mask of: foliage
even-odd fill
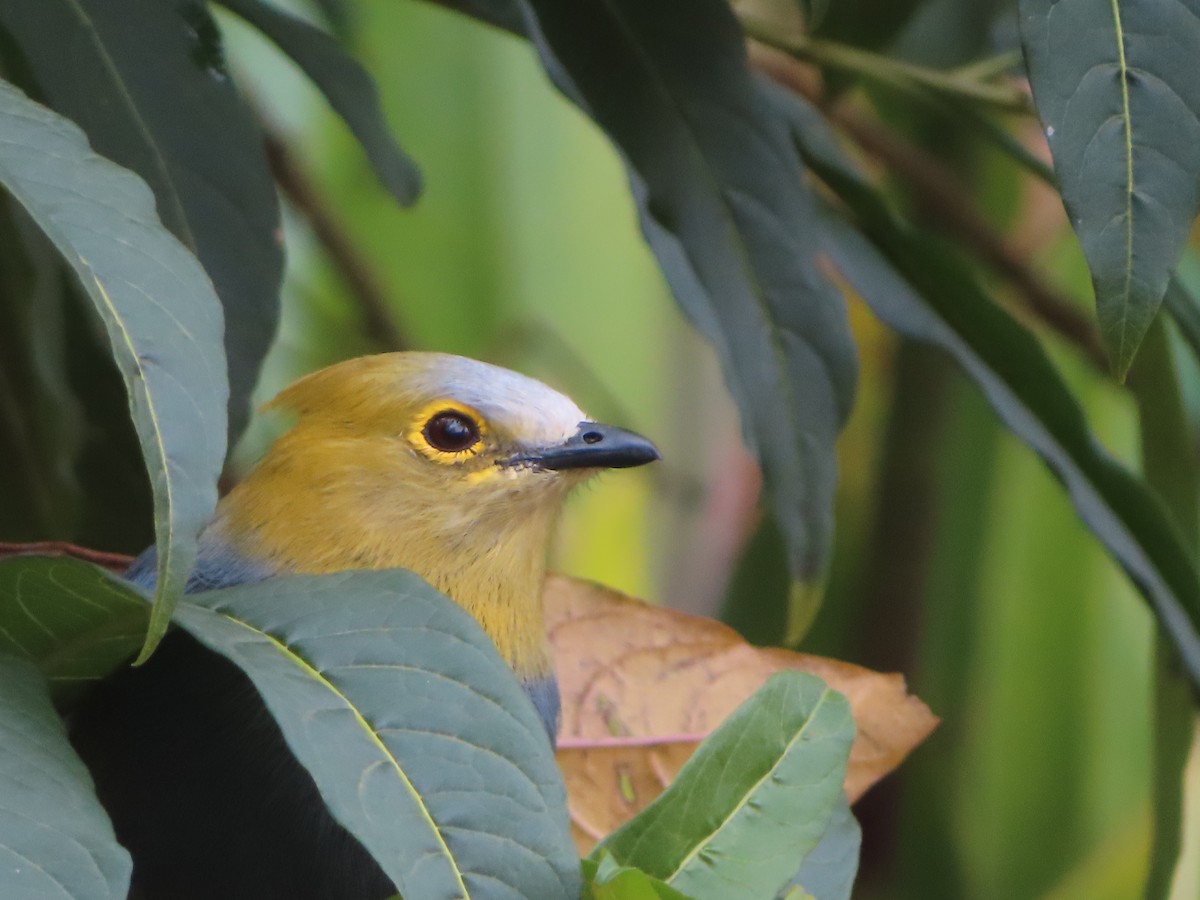
[[[552,164],[504,195],[487,192],[503,161],[479,152],[469,182],[448,185],[426,116],[441,92],[470,101],[453,152],[465,158],[503,108],[527,159],[556,159],[569,185],[589,182],[575,149],[551,158],[540,117],[493,95],[516,55],[536,57],[552,83],[610,142],[624,167],[639,228],[680,308],[712,346],[762,478],[763,523],[752,514],[742,458],[726,451],[718,470],[733,504],[712,503],[688,565],[659,565],[729,588],[729,617],[767,644],[802,638],[877,666],[910,668],[948,724],[898,814],[927,826],[892,858],[869,852],[862,890],[883,882],[887,896],[1093,895],[1106,880],[1162,897],[1198,863],[1180,852],[1182,774],[1200,679],[1200,587],[1196,567],[1196,430],[1200,417],[1196,277],[1182,261],[1197,211],[1200,8],[1194,0],[1139,4],[1085,0],[929,0],[919,3],[674,0],[442,0],[459,18],[398,0],[317,4],[375,74],[401,66],[404,83],[374,82],[325,30],[265,0],[222,3],[269,38],[313,81],[362,147],[347,157],[317,122],[298,140],[280,135],[274,94],[226,59],[223,34],[237,29],[198,0],[9,0],[0,7],[0,311],[0,540],[75,540],[133,553],[155,539],[160,585],[147,615],[144,598],[83,563],[12,560],[0,566],[5,771],[37,752],[55,767],[42,787],[46,842],[30,849],[5,829],[4,850],[63,862],[57,897],[119,896],[129,867],[51,713],[138,648],[147,655],[173,619],[249,672],[328,801],[403,888],[473,892],[460,875],[475,849],[438,843],[433,783],[380,736],[380,721],[412,714],[395,685],[342,685],[326,674],[333,651],[317,637],[300,651],[286,611],[336,589],[355,594],[326,625],[369,629],[383,642],[398,591],[474,652],[449,681],[468,693],[488,685],[497,704],[448,726],[477,757],[504,744],[528,803],[526,868],[483,853],[514,895],[577,890],[561,782],[518,689],[469,620],[405,574],[262,586],[180,600],[200,529],[213,509],[221,464],[245,429],[257,381],[309,365],[265,354],[279,323],[282,259],[276,182],[308,231],[292,231],[293,248],[313,241],[340,283],[307,262],[294,267],[281,347],[306,328],[307,360],[417,341],[503,357],[514,337],[487,291],[532,292],[545,316],[594,315],[626,346],[658,347],[665,327],[635,307],[570,301],[587,277],[532,275],[514,258],[538,245],[525,230],[533,181],[554,182]],[[748,896],[772,897],[784,888],[844,897],[857,862],[858,833],[836,789],[775,824],[736,818],[739,847],[786,843],[793,854],[758,882],[688,830],[725,814],[764,760],[723,727],[698,749],[675,783],[585,864],[585,890],[597,897],[714,896],[723,877]],[[787,674],[767,683],[729,722],[792,736],[803,731],[815,682]],[[718,403],[665,363],[652,373],[678,387],[681,456],[720,433]],[[427,206],[453,196],[459,212],[392,228],[377,197],[413,202],[422,182],[412,160],[426,167]],[[348,783],[383,758],[387,813],[358,806]],[[694,472],[630,503],[631,510],[687,504]],[[387,30],[354,25],[402,18],[412,27],[406,54],[370,44]],[[557,370],[587,382],[579,353],[600,330],[563,342]],[[1059,484],[1054,487],[1000,439],[1001,428],[1037,453]],[[838,766],[805,744],[789,783]],[[384,126],[389,90],[416,98],[395,124],[407,153]],[[1154,619],[1148,620],[1107,573],[1110,560],[1126,572]],[[813,884],[802,877],[814,846],[837,862]],[[926,344],[947,352],[995,413],[982,406]],[[351,711],[312,731],[304,714],[332,702]],[[86,872],[58,850],[65,839],[87,848],[95,865]],[[858,295],[903,341],[897,345],[859,315]],[[589,217],[545,203],[561,234]],[[671,854],[713,862],[681,882]],[[25,890],[20,869],[0,867],[0,894]],[[621,405],[632,391],[587,390],[599,404]],[[30,796],[4,793],[6,813],[28,815]],[[402,860],[430,852],[429,882]],[[597,227],[580,253],[608,258]],[[1097,544],[1072,531],[1069,502]],[[1103,864],[1133,859],[1118,882]],[[64,803],[81,812],[69,822],[51,820]],[[360,152],[379,177],[364,189]],[[694,775],[728,765],[728,782]],[[333,745],[358,762],[329,764]],[[848,716],[834,730],[849,753]],[[1013,813],[1026,790],[1040,806]],[[647,847],[629,836],[664,831]]]

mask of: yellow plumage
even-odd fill
[[[631,433],[589,422],[572,401],[534,380],[474,361],[440,354],[404,353],[352,360],[303,378],[272,403],[296,419],[239,486],[220,502],[214,522],[203,533],[189,590],[225,587],[288,572],[323,573],[347,569],[404,567],[417,572],[473,614],[517,674],[553,741],[559,704],[542,622],[541,597],[546,547],[566,492],[600,467],[637,465],[658,458],[652,444]],[[310,776],[296,761],[242,671],[175,630],[144,667],[117,672],[73,712],[72,741],[91,768],[118,835],[135,859],[133,896],[193,900],[229,897],[382,900],[396,888],[371,856],[328,814]],[[125,575],[148,588],[157,569],[150,550]]]
[[[347,569],[404,567],[415,571],[474,615],[518,675],[527,680],[550,673],[550,658],[542,623],[541,595],[547,545],[566,493],[598,467],[644,463],[657,456],[650,444],[630,433],[591,424],[572,401],[534,380],[472,360],[442,354],[396,353],[350,360],[301,379],[278,396],[270,406],[295,414],[295,424],[278,440],[246,479],[223,500],[208,536],[274,572],[322,573]],[[464,450],[448,452],[433,445],[425,433],[431,419],[446,412],[466,417],[478,429],[478,440]],[[571,465],[557,465],[552,456],[575,441]],[[594,443],[580,443],[581,431],[603,436]]]

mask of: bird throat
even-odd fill
[[[209,537],[237,549],[273,573],[321,574],[354,569],[408,568],[459,604],[478,621],[520,680],[531,682],[553,674],[552,659],[545,632],[542,598],[547,547],[558,512],[557,504],[521,510],[519,516],[489,516],[474,509],[457,521],[446,516],[444,510],[423,508],[415,502],[400,516],[394,505],[376,502],[332,503],[319,497],[299,497],[273,490],[269,480],[251,478],[237,487],[221,504]]]

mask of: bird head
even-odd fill
[[[643,465],[659,457],[651,442],[631,432],[590,421],[573,401],[538,381],[499,367],[453,355],[407,352],[351,359],[298,380],[268,405],[292,414],[296,420],[241,483],[221,503],[212,536],[270,571],[319,573],[346,569],[407,567],[471,611],[517,671],[546,667],[540,600],[546,550],[555,519],[570,488],[601,469]]]
[[[279,394],[268,406],[297,414],[290,442],[330,442],[346,464],[359,464],[374,472],[382,465],[389,475],[371,489],[387,492],[389,485],[409,501],[414,493],[433,492],[442,505],[451,497],[469,498],[472,503],[498,501],[501,506],[547,502],[599,469],[642,465],[659,457],[652,443],[631,432],[590,421],[573,401],[538,381],[512,371],[467,358],[445,354],[409,352],[377,355],[350,360],[304,377]]]

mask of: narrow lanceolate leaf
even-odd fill
[[[1200,0],[1155,0],[1149,3],[1114,0],[1020,0],[1021,33],[1034,98],[1047,135],[1064,201],[1092,274],[1101,333],[1117,374],[1123,378],[1161,301],[1200,204],[1200,82],[1195,61],[1200,57]]]
[[[640,814],[600,843],[593,855],[607,851],[617,863],[641,869],[697,900],[737,897],[747,900],[773,900],[821,839],[842,795],[842,782],[855,729],[848,702],[816,677],[794,672],[778,673],[719,727],[698,749],[668,789]]]
[[[226,71],[219,33],[204,4],[190,0],[2,0],[0,8],[0,55],[10,76],[29,93],[83,128],[95,152],[139,174],[155,194],[159,214],[165,226],[201,260],[223,304],[227,326],[224,335],[230,384],[229,426],[235,441],[248,419],[250,394],[277,325],[283,260],[278,200],[264,154],[261,131]],[[172,308],[188,303],[184,294],[157,298]],[[20,59],[7,60],[8,50],[20,47]]]
[[[836,437],[851,405],[857,367],[842,298],[816,269],[817,244],[813,229],[814,199],[803,183],[799,163],[784,120],[748,70],[740,27],[725,0],[581,0],[527,0],[531,35],[555,84],[603,128],[625,159],[643,231],[681,307],[714,344],[742,416],[745,435],[762,463],[767,498],[786,538],[792,575],[810,588],[820,582],[831,546]]]
[[[823,215],[822,230],[834,263],[880,318],[905,336],[938,346],[950,354],[977,384],[1004,424],[1038,454],[1064,485],[1079,516],[1126,571],[1152,607],[1160,625],[1180,653],[1192,682],[1200,688],[1200,576],[1182,539],[1160,503],[1145,484],[1108,455],[1091,434],[1080,407],[1035,338],[984,293],[970,273],[938,242],[916,236],[892,215],[880,197],[842,157],[818,113],[797,99],[793,105],[795,130],[808,163],[846,201],[857,221],[857,228],[830,210]]]
[[[415,163],[403,151],[392,136],[386,123],[375,84],[363,68],[341,48],[330,35],[262,0],[219,0],[222,4],[259,30],[272,41],[304,71],[355,135],[385,188],[403,205],[413,204],[421,192],[421,179]]]
[[[1175,527],[1147,486],[1108,455],[1091,435],[1078,404],[1031,334],[985,296],[969,275],[946,257],[909,243],[897,243],[886,260],[860,233],[831,219],[828,225],[833,261],[883,320],[906,336],[940,346],[951,354],[978,385],[1006,426],[1038,453],[1065,486],[1079,515],[1125,570],[1150,603],[1159,622],[1177,648],[1194,684],[1200,687],[1200,577]],[[891,267],[898,264],[904,267],[904,276]]]
[[[23,656],[32,661],[46,678],[56,704],[67,705],[84,689],[100,680],[136,653],[144,640],[150,608],[146,601],[132,586],[92,564],[64,557],[14,557],[0,560],[0,653]]]
[[[126,851],[117,843],[111,825],[94,792],[89,773],[69,745],[63,724],[53,708],[45,682],[30,661],[0,653],[0,896],[23,900],[125,900],[132,866]]]
[[[221,306],[200,263],[158,222],[153,195],[138,177],[92,152],[77,126],[29,99],[9,84],[0,81],[0,184],[21,204],[71,266],[109,332],[114,358],[125,382],[154,494],[159,565],[155,603],[144,652],[150,651],[164,632],[195,558],[197,535],[211,516],[216,502],[216,482],[224,457],[228,386],[223,363]]]
[[[579,896],[578,858],[569,838],[564,790],[541,719],[474,619],[412,574],[398,571],[280,578],[252,586],[189,596],[177,611],[177,621],[199,640],[240,666],[255,684],[299,761],[308,769],[332,814],[369,850],[405,898],[510,898]]]

